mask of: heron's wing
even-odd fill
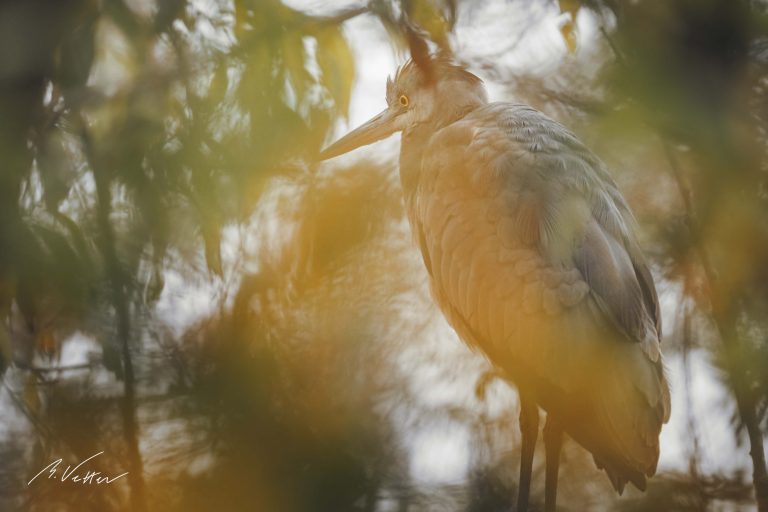
[[[661,330],[658,299],[650,272],[635,237],[633,215],[603,163],[596,157],[566,128],[526,105],[503,109],[499,120],[502,130],[490,130],[488,136],[498,136],[501,131],[511,140],[508,151],[526,156],[523,165],[512,163],[506,177],[508,187],[518,190],[520,203],[515,214],[527,237],[527,242],[535,244],[553,265],[574,266],[580,270],[600,308],[627,339],[648,344],[649,355],[655,361],[657,349],[650,339],[660,340]]]
[[[425,154],[417,193],[408,210],[425,258],[431,268],[433,293],[448,319],[466,341],[480,346],[493,362],[513,373],[524,373],[541,389],[550,389],[561,398],[549,401],[551,408],[571,408],[574,415],[591,414],[590,427],[572,435],[594,452],[604,466],[620,475],[614,482],[618,489],[623,477],[642,485],[644,474],[652,474],[658,457],[658,433],[669,412],[669,396],[658,351],[657,304],[653,282],[634,239],[629,210],[600,162],[568,130],[528,107],[494,104],[435,134]],[[540,397],[540,402],[546,409],[548,398]]]

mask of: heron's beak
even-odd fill
[[[332,158],[351,151],[365,145],[371,144],[387,137],[394,133],[398,128],[395,122],[397,115],[388,108],[383,111],[359,127],[355,129],[322,151],[319,156],[320,161]]]

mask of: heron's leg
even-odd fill
[[[517,512],[527,512],[528,508],[533,459],[535,446],[538,434],[538,428],[539,420],[538,407],[535,402],[522,392],[520,392],[520,415],[519,420],[521,431],[521,455],[519,485],[518,489]]]
[[[548,413],[543,433],[543,437],[545,445],[546,461],[545,494],[545,512],[556,512],[556,502],[560,454],[562,445],[563,430],[557,419]]]

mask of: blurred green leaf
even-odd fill
[[[66,36],[59,50],[59,60],[57,68],[58,82],[65,90],[83,86],[88,78],[95,57],[95,40],[96,18],[90,18]]]
[[[215,70],[208,89],[207,99],[214,105],[216,105],[223,101],[227,92],[229,85],[229,79],[228,75],[229,71],[229,67],[221,63]]]
[[[455,16],[456,8],[453,2],[445,2],[438,0],[411,0],[404,3],[409,16],[409,20],[428,33],[429,38],[441,47],[445,49],[449,48],[448,39],[448,35],[455,20]]]
[[[355,76],[354,56],[347,42],[343,36],[340,27],[329,26],[322,29],[315,35],[317,42],[317,60],[322,76],[323,83],[328,89],[334,101],[336,113],[341,116],[346,117],[348,112],[350,98]]]

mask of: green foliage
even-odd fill
[[[101,228],[93,224],[101,207],[109,220],[120,265],[127,274],[128,294],[137,298],[138,288],[149,279],[155,289],[143,299],[156,300],[161,290],[162,267],[169,250],[194,259],[201,245],[209,271],[221,275],[221,228],[249,217],[268,178],[284,171],[288,160],[317,153],[334,117],[346,115],[355,70],[352,56],[337,20],[312,17],[276,2],[236,2],[233,7],[216,3],[207,14],[196,4],[180,1],[160,2],[155,12],[136,11],[133,6],[116,0],[102,3],[86,1],[71,2],[64,17],[43,2],[3,6],[3,19],[21,29],[6,33],[8,46],[24,49],[18,58],[2,60],[4,103],[5,194],[22,193],[22,202],[8,197],[3,218],[3,274],[8,285],[2,304],[6,313],[14,300],[30,302],[11,290],[38,298],[47,295],[45,284],[56,290],[62,301],[84,311],[95,307],[93,285],[111,270],[98,262],[104,259]],[[51,30],[41,46],[36,30],[24,29],[45,25]],[[32,325],[35,312],[22,307]],[[141,275],[146,266],[156,269]]]

